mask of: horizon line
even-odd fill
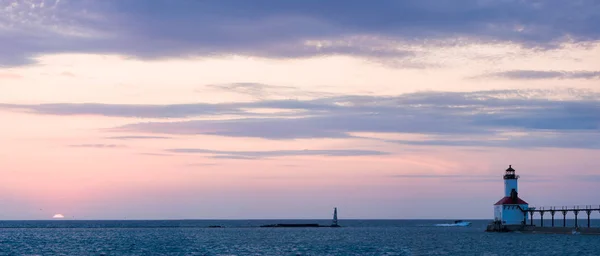
[[[270,220],[316,220],[331,221],[331,219],[307,218],[259,218],[237,219],[193,219],[189,218],[179,219],[76,219],[72,218],[54,219],[0,219],[0,222],[5,221],[79,221],[147,221],[245,221],[249,220],[253,221]],[[345,218],[338,218],[339,221],[345,220],[354,221],[358,220],[363,221],[367,220],[368,221],[395,220],[416,220],[420,221],[433,220],[457,220],[461,218],[422,218],[424,219],[414,218],[410,219],[410,218],[397,219],[391,218]],[[493,220],[493,218],[463,218],[460,220],[475,220],[480,221],[489,220]],[[590,218],[590,220],[600,220],[600,217],[596,218]],[[555,221],[562,221],[562,217],[561,219],[555,218]],[[565,220],[576,220],[573,218],[568,218]],[[587,218],[582,219],[578,217],[578,220],[586,220]],[[551,219],[544,219],[544,221],[551,221]],[[538,221],[541,219],[538,218],[533,221]]]

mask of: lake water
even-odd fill
[[[600,255],[600,236],[523,234],[513,233],[484,233],[488,220],[472,220],[473,225],[469,227],[435,227],[436,223],[451,223],[453,220],[340,220],[341,228],[254,228],[264,224],[299,222],[328,225],[331,220],[247,220],[177,220],[155,221],[88,221],[65,220],[61,221],[0,221],[0,255],[491,255]],[[211,225],[220,225],[225,228],[205,228]],[[599,226],[600,220],[593,220],[592,226]]]

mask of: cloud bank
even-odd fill
[[[390,96],[347,96],[325,97],[308,100],[268,100],[242,103],[169,105],[155,106],[142,105],[76,104],[30,105],[4,105],[0,108],[32,111],[37,114],[68,115],[98,115],[127,117],[140,116],[155,118],[165,118],[174,116],[191,118],[183,121],[159,121],[134,123],[114,128],[112,132],[142,133],[155,135],[112,137],[122,139],[162,138],[171,135],[210,135],[234,137],[249,137],[280,140],[311,138],[351,138],[360,133],[394,133],[428,135],[428,139],[416,141],[406,140],[383,140],[392,143],[415,145],[510,147],[545,147],[600,148],[600,94],[585,90],[566,89],[562,90],[501,90],[466,92],[421,92]],[[253,110],[267,108],[277,110],[293,110],[284,114],[277,113],[256,115]],[[213,118],[221,117],[221,113],[237,113],[231,119]],[[255,157],[245,154],[234,154],[238,157]],[[192,118],[202,116],[202,121]]]
[[[35,56],[40,54],[72,52],[99,53],[115,53],[148,59],[170,57],[207,56],[236,54],[276,58],[292,58],[339,54],[381,59],[409,59],[419,55],[411,46],[418,45],[450,45],[470,43],[516,43],[524,47],[551,48],[567,42],[574,43],[597,42],[600,36],[600,2],[593,0],[565,1],[560,0],[532,1],[509,0],[501,1],[464,0],[460,1],[410,0],[405,1],[385,0],[371,2],[358,0],[300,1],[258,0],[254,1],[234,0],[184,1],[156,0],[56,1],[26,0],[0,2],[0,65],[12,66],[32,63]]]
[[[534,148],[543,147],[578,148],[600,148],[600,95],[584,90],[499,90],[495,91],[461,92],[430,92],[410,93],[391,97],[359,96],[327,97],[308,101],[266,101],[250,103],[245,108],[266,106],[279,109],[302,109],[295,117],[244,118],[224,120],[193,120],[177,122],[151,122],[126,125],[118,129],[122,131],[190,135],[199,134],[238,137],[255,137],[267,139],[346,138],[353,137],[358,133],[395,133],[428,135],[428,139],[415,141],[409,140],[383,140],[387,142],[409,145],[418,145]]]

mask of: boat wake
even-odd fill
[[[433,226],[444,227],[466,227],[471,225],[471,222],[467,222],[459,220],[458,220],[453,223],[448,223],[436,224]]]

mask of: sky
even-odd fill
[[[600,184],[600,163],[596,160],[600,149],[600,19],[600,2],[593,0],[501,0],[377,0],[284,1],[270,0],[101,0],[0,0],[0,173],[0,219],[110,219],[329,219],[337,206],[340,219],[492,219],[494,203],[503,197],[503,173],[510,164],[519,176],[519,196],[533,206],[550,206],[600,204],[594,192]]]

